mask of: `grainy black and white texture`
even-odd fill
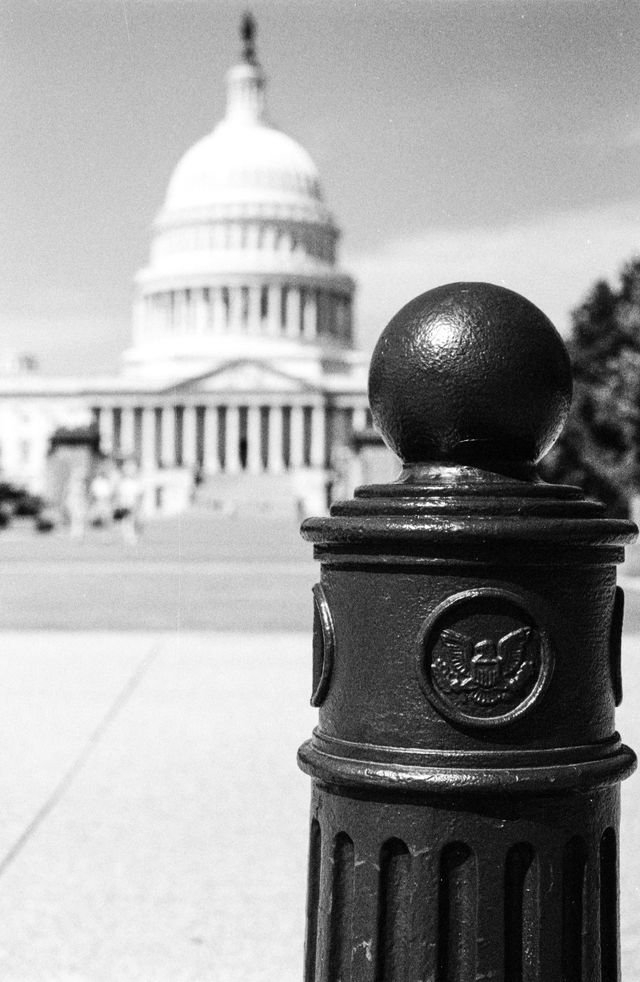
[[[306,982],[396,982],[424,979],[452,982],[489,978],[515,982],[615,982],[619,979],[618,876],[619,782],[635,769],[635,756],[616,734],[614,712],[620,700],[621,591],[616,586],[616,565],[638,530],[629,522],[606,519],[599,504],[584,500],[578,489],[541,483],[532,466],[559,433],[570,402],[570,375],[563,345],[547,317],[520,296],[496,286],[459,283],[427,292],[403,308],[383,333],[371,363],[370,398],[375,420],[406,466],[395,484],[357,488],[354,499],[333,505],[330,518],[306,520],[302,531],[321,563],[321,586],[316,592],[316,647],[331,654],[328,668],[316,652],[314,690],[320,709],[319,727],[299,752],[300,765],[313,779],[308,898]]]

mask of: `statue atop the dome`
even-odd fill
[[[242,52],[243,60],[249,64],[257,64],[255,43],[256,31],[256,22],[251,12],[248,11],[243,15],[241,23],[240,34],[243,46]]]

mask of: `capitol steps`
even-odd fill
[[[246,473],[209,475],[196,489],[195,502],[199,505],[226,514],[262,514],[269,517],[303,517],[307,514],[326,511],[324,471],[309,469],[294,474],[287,473],[277,474],[264,473],[250,474]]]

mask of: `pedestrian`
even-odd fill
[[[124,541],[128,543],[135,543],[138,537],[139,529],[139,519],[142,500],[142,487],[139,479],[135,462],[130,460],[123,464],[122,471],[115,488],[115,502],[114,517],[120,522]]]
[[[71,471],[65,492],[64,503],[69,522],[70,536],[75,539],[82,539],[85,533],[88,505],[85,471],[81,468],[75,467]]]
[[[114,489],[112,480],[104,468],[100,468],[93,479],[89,487],[91,501],[90,508],[90,516],[91,524],[97,527],[104,527],[109,525],[113,516],[113,495]]]

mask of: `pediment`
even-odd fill
[[[242,360],[224,365],[212,371],[180,383],[172,389],[177,392],[210,394],[217,393],[292,393],[317,391],[317,387],[305,380],[281,371],[271,365],[256,361]]]

